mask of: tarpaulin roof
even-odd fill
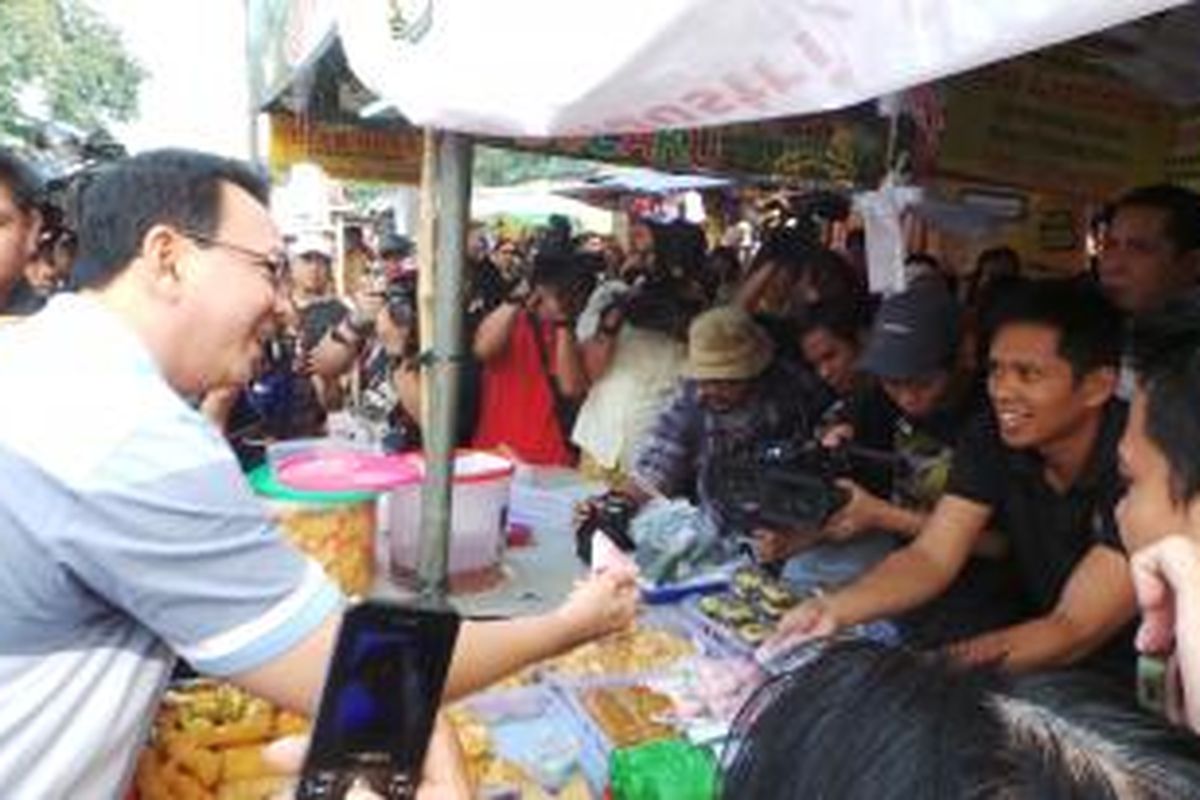
[[[584,4],[551,0],[508,0],[502,3],[469,3],[440,0],[359,0],[337,6],[337,24],[352,69],[368,88],[395,105],[414,124],[492,135],[574,135],[703,126],[805,114],[847,106],[1104,29],[1182,4],[1182,0],[877,0],[615,0]]]

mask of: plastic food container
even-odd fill
[[[374,453],[378,451],[365,443],[327,437],[290,439],[272,442],[266,445],[265,450],[266,461],[274,475],[278,476],[283,463],[298,456],[340,455],[358,453]]]
[[[264,464],[249,473],[248,478],[255,492],[263,499],[289,541],[316,560],[348,596],[363,596],[369,593],[375,577],[376,494],[371,492],[317,492],[296,490],[278,483],[268,465]]]
[[[500,456],[480,451],[461,451],[455,456],[448,568],[451,592],[482,591],[497,584],[501,578],[500,562],[506,529],[510,486],[515,464]],[[417,575],[421,512],[421,485],[424,475],[424,457],[417,452],[403,456],[413,468],[413,479],[397,487],[390,496],[390,548],[392,577],[401,584],[412,585]]]

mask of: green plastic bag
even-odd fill
[[[716,766],[710,751],[677,739],[667,739],[614,751],[610,760],[610,782],[613,800],[712,800],[716,795]]]

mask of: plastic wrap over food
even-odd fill
[[[684,500],[669,500],[660,498],[649,502],[633,520],[630,533],[637,546],[636,560],[643,578],[655,584],[679,582],[712,569],[736,555],[731,544],[720,537],[717,527],[699,508]]]

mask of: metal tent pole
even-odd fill
[[[458,401],[459,371],[462,357],[463,281],[471,183],[472,139],[465,135],[439,131],[426,133],[426,153],[423,192],[422,232],[433,244],[433,259],[422,259],[419,289],[422,313],[422,346],[426,351],[422,410],[426,468],[422,497],[422,514],[418,570],[421,596],[438,599],[447,593],[454,443]]]

